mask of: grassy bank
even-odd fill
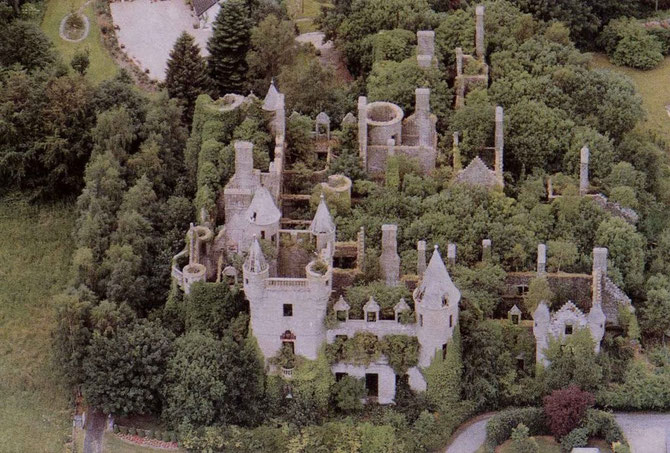
[[[86,76],[94,83],[113,77],[119,69],[112,58],[104,47],[101,39],[100,30],[97,24],[93,0],[84,7],[83,12],[89,19],[90,29],[88,36],[81,42],[74,43],[66,41],[60,38],[59,31],[61,20],[74,9],[79,9],[87,0],[48,0],[41,28],[52,41],[65,62],[69,65],[70,60],[77,50],[88,49],[89,53],[90,65]]]
[[[0,197],[0,297],[0,452],[62,452],[64,443],[70,432],[71,422],[66,392],[60,386],[50,358],[50,331],[54,323],[54,310],[51,304],[52,296],[65,289],[71,252],[69,239],[72,229],[73,208],[64,205],[31,207],[20,199]]]
[[[593,54],[593,63],[594,67],[608,69],[627,75],[632,79],[636,86],[638,91],[642,97],[647,116],[646,127],[662,134],[670,144],[670,119],[666,110],[665,106],[670,103],[670,57],[666,57],[664,61],[658,67],[651,70],[645,71],[625,67],[615,66],[609,62],[606,55],[602,54]]]
[[[328,0],[288,0],[287,5],[287,9],[291,17],[295,20],[301,34],[302,33],[317,31],[314,21],[319,15],[322,7],[330,8],[333,4]]]

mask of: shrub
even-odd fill
[[[516,428],[513,429],[512,433],[511,438],[513,442],[514,453],[539,453],[539,447],[535,439],[529,438],[529,429],[523,423],[519,423]]]
[[[120,431],[119,425],[115,424],[113,426],[113,432],[115,433],[119,433]]]
[[[362,404],[361,400],[366,396],[366,390],[363,381],[350,376],[345,376],[333,386],[333,396],[338,409],[344,412],[349,412],[362,409]]]
[[[588,429],[589,437],[603,438],[608,444],[618,442],[625,442],[624,434],[622,430],[611,413],[594,409],[588,409],[584,425]]]
[[[416,366],[418,364],[419,348],[420,346],[416,337],[410,337],[406,335],[386,335],[382,341],[382,353],[387,357],[389,365],[392,367],[396,374],[401,375],[405,374],[409,368]]]
[[[547,424],[551,431],[557,439],[561,438],[566,435],[579,426],[586,414],[587,409],[593,405],[595,401],[594,397],[591,393],[583,391],[576,386],[572,386],[567,388],[553,391],[552,393],[544,398],[544,410],[547,417]]]
[[[487,434],[486,437],[487,446],[493,448],[501,444],[510,438],[513,430],[521,423],[525,425],[529,430],[529,435],[544,435],[548,433],[545,414],[542,408],[529,407],[527,408],[514,408],[502,411],[495,415],[488,421],[486,429]]]
[[[119,426],[119,430],[121,434],[128,434],[128,427],[124,426]]]
[[[563,452],[570,453],[573,448],[579,447],[583,447],[587,446],[588,438],[588,429],[583,427],[581,428],[576,428],[571,431],[561,439],[561,449]]]
[[[650,69],[657,66],[663,59],[664,44],[653,34],[649,33],[640,23],[631,18],[624,18],[611,21],[604,29],[600,37],[600,43],[614,64],[641,69]]]

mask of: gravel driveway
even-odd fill
[[[132,1],[117,1],[110,3],[114,24],[120,27],[116,32],[119,43],[125,45],[124,51],[144,70],[149,69],[149,77],[158,80],[164,80],[169,53],[180,34],[185,31],[192,35],[199,46],[203,55],[207,55],[206,48],[206,43],[212,32],[212,28],[202,29],[194,29],[193,24],[196,20],[193,12],[184,0],[165,0],[161,1],[141,0]]]

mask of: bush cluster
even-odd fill
[[[666,44],[657,38],[660,34],[648,32],[641,23],[631,18],[622,18],[611,21],[605,28],[600,36],[600,41],[606,52],[614,64],[641,69],[652,69],[662,62]]]

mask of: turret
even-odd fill
[[[271,241],[278,247],[278,235],[281,217],[281,213],[277,207],[271,195],[265,187],[259,186],[255,192],[252,200],[245,214],[246,220],[250,226],[246,236],[255,235],[265,240]]]
[[[418,323],[417,332],[419,342],[422,346],[419,361],[419,366],[424,367],[429,366],[433,358],[438,351],[446,351],[446,345],[453,335],[453,330],[458,321],[459,310],[460,292],[451,279],[444,263],[436,246],[421,283],[415,290],[413,294]]]
[[[285,110],[285,96],[277,90],[274,84],[274,80],[272,80],[263,104],[263,110],[273,113],[273,118],[271,124],[271,129],[275,136],[285,136],[285,127],[286,123]]]
[[[316,236],[317,244],[317,253],[325,248],[330,243],[333,248],[334,247],[336,226],[333,221],[325,200],[324,196],[322,193],[318,207],[309,229],[312,234]]]
[[[262,303],[265,286],[265,281],[269,276],[269,266],[262,251],[258,238],[254,236],[245,261],[243,265],[243,284],[245,295],[252,305],[256,303]]]

